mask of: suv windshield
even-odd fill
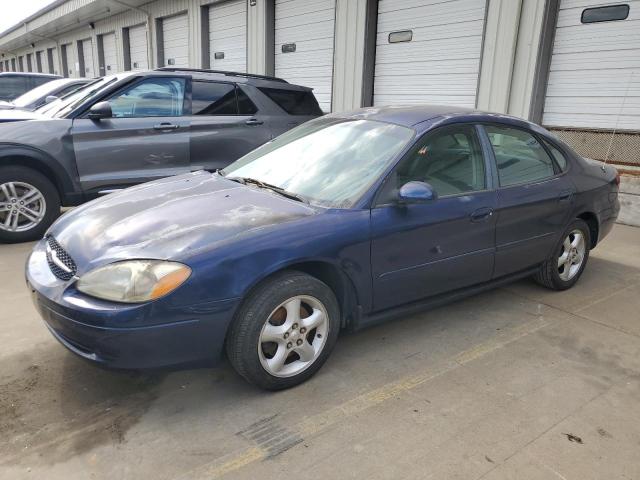
[[[131,75],[131,73],[102,77],[50,103],[44,105],[37,109],[36,112],[51,117],[59,118],[63,117],[69,113],[75,108],[92,96],[98,94],[110,85],[117,81],[127,77]]]
[[[222,170],[221,174],[231,179],[249,179],[278,187],[291,194],[297,195],[319,205],[337,208],[351,208],[364,192],[369,188],[413,137],[414,130],[402,126],[369,120],[333,118],[323,117],[306,123],[282,135],[251,152]]]

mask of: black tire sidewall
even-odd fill
[[[227,354],[236,371],[251,383],[268,390],[279,390],[289,388],[304,382],[320,369],[330,354],[336,342],[340,328],[340,310],[335,295],[328,286],[316,278],[301,272],[287,271],[268,279],[251,292],[237,313],[228,333],[226,342]],[[316,298],[326,307],[329,322],[327,336],[322,353],[307,369],[292,377],[276,377],[268,373],[261,364],[258,354],[258,342],[262,329],[270,314],[283,302],[297,295],[308,295]]]
[[[44,217],[40,223],[30,230],[19,232],[11,232],[0,230],[0,243],[17,243],[41,239],[48,228],[60,214],[60,198],[56,187],[44,175],[37,171],[27,167],[15,166],[8,166],[6,167],[0,167],[0,184],[6,183],[11,181],[27,183],[34,186],[43,194],[46,204],[46,209]]]
[[[580,278],[587,264],[590,255],[591,237],[589,226],[582,219],[576,219],[566,228],[560,238],[557,246],[554,250],[554,256],[548,261],[552,262],[551,267],[556,266],[552,270],[552,277],[554,285],[558,290],[565,290],[572,287]],[[569,234],[571,231],[578,229],[583,233],[585,240],[585,255],[580,269],[572,279],[565,281],[560,278],[557,266],[557,262],[563,247],[564,240]]]

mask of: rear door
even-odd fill
[[[124,87],[107,98],[113,111],[113,118],[98,120],[87,119],[86,114],[73,120],[72,135],[81,185],[86,192],[99,192],[124,187],[154,179],[190,171],[189,156],[189,121],[184,114],[189,80],[189,76],[152,76],[137,81]]]
[[[572,204],[575,187],[566,174],[562,174],[553,161],[549,153],[534,134],[526,130],[502,125],[485,125],[484,129],[492,146],[499,183],[496,235],[496,260],[494,278],[514,273],[536,265],[547,259],[556,243],[558,236],[566,225]]]
[[[272,138],[268,117],[262,114],[240,87],[231,82],[193,80],[192,85],[192,114],[189,119],[191,132],[190,155],[192,170],[205,169],[211,171],[224,167]]]

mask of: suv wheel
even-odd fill
[[[329,355],[337,339],[340,326],[340,310],[334,294],[327,285],[315,278],[301,272],[288,271],[277,275],[267,280],[253,291],[244,302],[230,328],[226,341],[227,355],[235,370],[251,383],[268,390],[278,390],[291,387],[304,382],[320,368]]]
[[[60,213],[60,201],[58,193],[54,185],[42,174],[32,169],[16,166],[0,168],[0,242],[7,243],[21,242],[39,239]]]

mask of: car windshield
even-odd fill
[[[61,79],[57,80],[53,80],[31,90],[17,98],[13,102],[16,107],[25,107],[42,98],[48,95],[52,92],[69,83],[69,81],[65,79]]]
[[[377,179],[413,137],[414,130],[402,126],[369,120],[323,117],[306,123],[282,135],[244,156],[224,169],[219,173],[229,178],[257,180],[303,198],[314,204],[337,208],[351,208],[361,196]]]

